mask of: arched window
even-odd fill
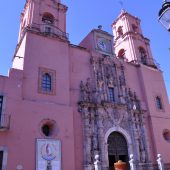
[[[126,50],[123,49],[119,50],[118,55],[118,57],[124,59],[125,57],[125,51]]]
[[[139,47],[140,58],[142,63],[145,65],[147,65],[147,58],[146,51],[143,49],[145,48]]]
[[[113,87],[109,87],[108,90],[109,96],[109,100],[110,102],[114,102],[115,101],[114,92],[114,88]]]
[[[133,32],[137,33],[138,31],[138,27],[134,24],[132,24],[132,26]]]
[[[56,136],[56,135],[58,132],[58,128],[55,120],[52,120],[48,118],[47,119],[43,119],[40,123],[39,129],[42,136],[43,135],[45,137],[52,137]]]
[[[118,32],[118,36],[122,36],[123,34],[122,26],[119,26],[117,32]]]
[[[42,79],[41,84],[42,90],[46,92],[50,92],[52,90],[51,86],[52,86],[51,82],[52,84],[51,80],[51,76],[47,73],[46,73],[42,75]]]
[[[54,16],[52,14],[48,13],[44,13],[42,18],[42,22],[48,24],[53,24],[54,22]]]
[[[4,155],[3,151],[0,151],[0,169],[2,169],[3,161],[3,153]]]
[[[43,24],[44,22],[44,28],[43,32],[48,35],[50,35],[53,31],[52,24],[53,26],[54,20],[54,16],[52,14],[48,13],[44,13],[42,19]]]
[[[0,118],[1,116],[3,105],[3,96],[0,96]]]
[[[157,109],[162,110],[163,108],[161,99],[158,95],[156,98],[156,105]]]
[[[51,69],[41,67],[39,68],[38,79],[38,92],[43,94],[54,95],[55,95],[56,91],[56,71]]]

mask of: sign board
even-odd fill
[[[59,140],[47,139],[37,139],[36,154],[36,170],[61,170],[61,142]]]

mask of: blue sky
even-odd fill
[[[68,6],[67,19],[67,31],[69,34],[71,43],[78,44],[93,28],[97,28],[99,24],[102,25],[104,30],[112,34],[111,24],[116,18],[120,14],[121,6],[118,0],[63,0],[62,2]],[[143,32],[144,36],[150,39],[150,43],[153,56],[160,65],[161,69],[163,72],[166,85],[169,97],[170,97],[170,50],[167,49],[170,48],[170,35],[160,24],[157,20],[158,16],[158,12],[160,9],[162,4],[162,0],[149,1],[147,0],[122,0],[124,9],[133,15],[141,19],[141,25]],[[17,42],[19,26],[20,18],[20,14],[25,4],[25,0],[14,0],[10,1],[2,1],[0,8],[1,23],[0,32],[0,74],[7,75],[9,68],[11,67],[12,59]]]

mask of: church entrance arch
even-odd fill
[[[125,138],[121,133],[117,132],[112,132],[108,137],[107,143],[108,145],[108,156],[109,166],[109,170],[113,170],[114,164],[116,162],[119,160],[123,160],[122,161],[127,163],[127,166],[129,161],[128,156],[128,147],[127,142]]]

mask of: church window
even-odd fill
[[[163,108],[162,101],[160,97],[158,95],[156,98],[156,105],[157,109],[162,110]]]
[[[44,68],[40,68],[39,71],[39,86],[38,90],[40,93],[49,94],[55,94],[55,70],[48,69]]]
[[[110,87],[108,89],[109,96],[109,100],[110,102],[114,102],[115,101],[114,94],[114,88]]]
[[[132,24],[132,26],[133,32],[137,33],[138,29],[138,27],[134,24]]]
[[[3,96],[0,96],[0,116],[2,113],[3,101]]]
[[[54,16],[52,14],[48,13],[44,13],[44,14],[42,18],[42,22],[46,24],[53,24],[54,22]]]
[[[47,119],[49,120],[46,119],[42,121],[40,127],[41,134],[46,137],[50,137],[54,136],[58,133],[58,129],[55,121],[53,120]]]
[[[119,58],[124,59],[125,57],[125,51],[126,50],[123,49],[119,50],[118,55]]]
[[[51,91],[51,77],[48,73],[44,73],[46,74],[42,75],[42,90],[45,91]]]
[[[46,124],[42,127],[42,131],[45,136],[50,136],[50,132],[51,130],[49,125],[47,124]]]
[[[118,32],[118,36],[122,36],[123,35],[123,31],[122,26],[119,26],[117,32]]]
[[[147,65],[147,58],[146,51],[143,49],[145,48],[139,47],[140,58],[142,63],[145,65]]]
[[[52,26],[54,23],[54,16],[52,14],[48,13],[44,13],[43,18],[42,16],[43,28],[44,26],[43,32],[48,35],[51,33],[52,33],[52,28],[53,30]]]
[[[0,170],[2,170],[3,164],[3,151],[0,151]]]

